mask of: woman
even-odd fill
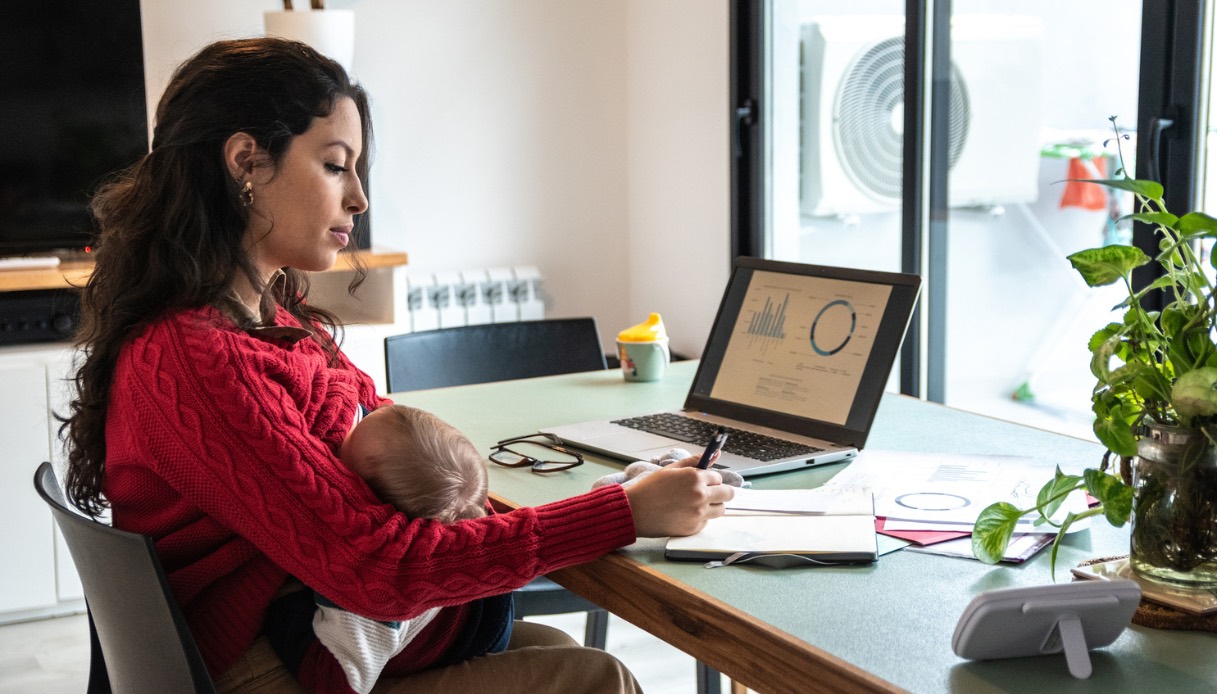
[[[262,38],[214,43],[179,67],[158,105],[151,153],[96,195],[93,207],[102,229],[94,274],[82,293],[81,365],[70,419],[68,492],[81,508],[94,513],[109,504],[114,525],[154,537],[170,583],[220,691],[292,691],[298,682],[319,692],[328,685],[311,679],[309,662],[281,662],[262,633],[267,611],[298,580],[346,610],[381,620],[404,620],[443,607],[390,671],[414,673],[381,680],[374,691],[632,691],[636,684],[620,663],[603,652],[579,647],[561,632],[517,622],[506,652],[467,659],[462,647],[486,618],[481,601],[516,589],[541,574],[597,557],[642,537],[694,533],[732,496],[716,473],[686,467],[659,472],[626,490],[614,485],[556,503],[449,525],[408,518],[375,498],[364,482],[335,458],[356,408],[384,406],[369,377],[351,365],[332,340],[335,317],[307,303],[306,271],[326,270],[352,238],[354,217],[368,208],[363,189],[371,130],[367,97],[336,64],[300,43]]]

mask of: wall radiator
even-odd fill
[[[545,307],[540,292],[542,278],[538,268],[531,266],[428,273],[411,269],[406,272],[406,307],[409,318],[409,329],[413,332],[442,328],[491,323],[539,320],[545,318]]]
[[[384,339],[395,334],[479,324],[544,319],[545,303],[541,295],[542,275],[536,267],[527,266],[439,272],[405,266],[371,270],[353,297],[346,291],[351,275],[342,272],[318,273],[310,278],[313,296],[321,297],[318,303],[338,315],[344,324],[342,349],[351,361],[372,376],[380,393],[385,391]]]

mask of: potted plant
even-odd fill
[[[1060,471],[1040,490],[1035,508],[1019,509],[1006,502],[991,505],[979,514],[972,539],[975,556],[992,564],[1001,559],[1017,522],[1024,516],[1035,516],[1037,525],[1051,524],[1059,529],[1051,551],[1054,570],[1059,542],[1072,523],[1085,517],[1102,516],[1117,528],[1132,520],[1130,562],[1137,575],[1171,583],[1210,587],[1217,586],[1217,344],[1217,292],[1214,287],[1212,267],[1203,261],[1196,247],[1200,239],[1217,238],[1217,219],[1198,211],[1177,216],[1167,210],[1159,182],[1127,178],[1120,150],[1120,167],[1112,179],[1087,181],[1134,194],[1137,203],[1131,218],[1155,226],[1160,252],[1152,259],[1137,247],[1114,245],[1080,251],[1067,257],[1090,288],[1121,282],[1128,288],[1128,298],[1113,309],[1120,317],[1090,337],[1091,370],[1097,381],[1092,396],[1095,435],[1107,449],[1099,465],[1074,476]],[[1052,521],[1068,495],[1084,490],[1100,502],[1082,513],[1068,513],[1060,522]],[[1146,288],[1135,290],[1130,276],[1135,268],[1157,262],[1163,274]],[[1150,292],[1161,292],[1166,306],[1160,311],[1145,310],[1141,300]]]

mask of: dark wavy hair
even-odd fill
[[[105,430],[109,393],[120,349],[145,325],[168,312],[216,303],[241,274],[258,290],[274,292],[275,301],[308,328],[335,360],[340,327],[335,315],[307,303],[308,283],[306,274],[286,268],[287,280],[267,289],[242,245],[250,209],[240,202],[238,186],[225,166],[223,149],[228,138],[239,131],[249,134],[277,166],[294,137],[306,131],[315,119],[332,113],[338,100],[352,98],[361,118],[365,154],[357,162],[356,172],[366,182],[371,146],[370,112],[366,92],[351,81],[342,66],[304,44],[272,37],[220,41],[204,48],[177,69],[157,106],[151,152],[111,179],[93,197],[90,207],[100,227],[93,274],[81,292],[82,320],[76,339],[82,358],[75,380],[76,393],[62,427],[68,431],[68,468],[65,486],[70,498],[82,510],[95,515],[108,505],[102,495],[106,451]],[[367,272],[357,258],[352,292]]]

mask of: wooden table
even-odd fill
[[[1202,692],[1217,691],[1217,637],[1210,633],[1166,631],[1132,627],[1109,648],[1090,653],[1095,673],[1086,681],[1070,677],[1063,655],[984,662],[961,661],[951,650],[951,638],[959,615],[976,594],[991,589],[1051,583],[1047,551],[1020,566],[988,566],[976,561],[898,551],[884,556],[874,566],[776,569],[742,566],[715,569],[664,560],[662,539],[646,539],[598,560],[551,574],[551,578],[753,689],[763,692],[874,691],[955,692]],[[618,371],[607,371],[397,394],[396,401],[430,410],[465,431],[482,451],[499,439],[534,431],[536,427],[607,416],[624,416],[680,406],[692,379],[695,362],[675,363],[664,381],[653,383],[624,383]],[[1096,444],[889,394],[880,408],[867,448],[946,453],[986,453],[1030,456],[1045,469],[1045,481],[1056,464],[1069,471],[1097,463],[1103,450]],[[522,469],[490,468],[490,488],[501,508],[538,504],[583,492],[600,476],[621,470],[620,463],[589,455],[588,463],[569,472],[541,477]],[[1099,524],[1068,539],[1060,551],[1058,579],[1068,581],[1068,568],[1090,558],[1127,554],[1128,531]],[[844,467],[832,465],[818,469],[776,474],[754,480],[758,488],[808,488],[824,483]]]

